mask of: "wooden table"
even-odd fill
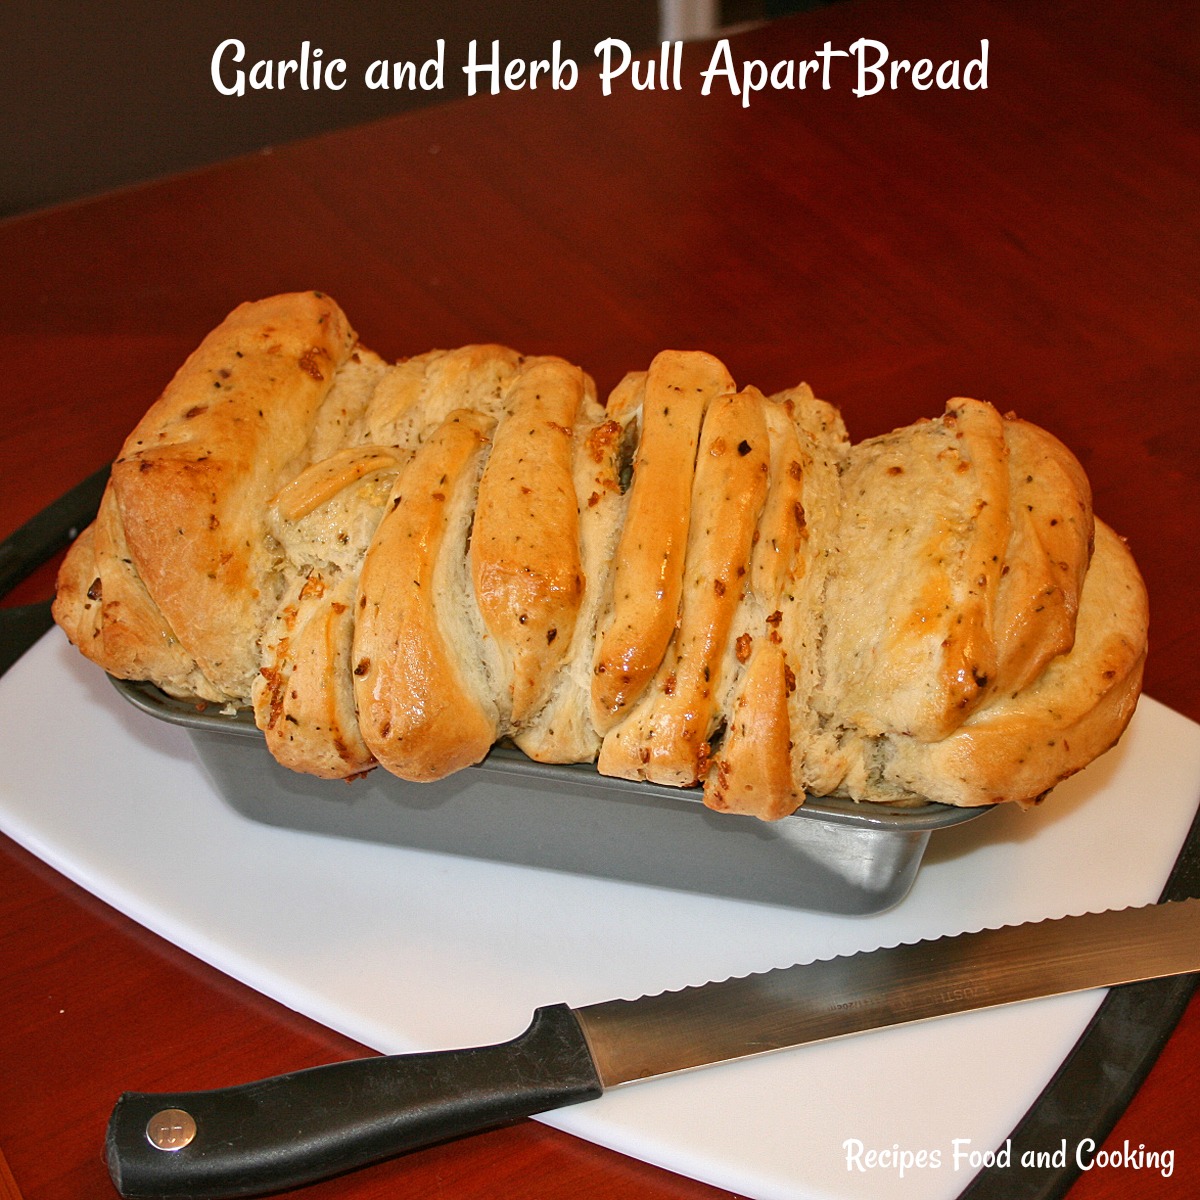
[[[975,394],[1047,426],[1074,447],[1092,478],[1097,511],[1131,541],[1153,598],[1147,693],[1198,720],[1200,425],[1194,418],[1200,369],[1200,109],[1196,97],[1200,29],[1189,5],[1116,3],[864,3],[803,15],[734,38],[733,59],[784,60],[874,37],[899,58],[970,59],[989,41],[987,90],[895,90],[857,98],[835,61],[830,90],[756,92],[745,108],[722,81],[707,98],[698,93],[710,46],[687,47],[681,91],[602,91],[588,72],[574,91],[528,90],[468,100],[0,226],[0,328],[7,378],[0,434],[0,536],[6,535],[77,480],[102,466],[184,356],[236,301],[294,288],[320,287],[339,299],[367,342],[390,357],[487,338],[585,364],[603,390],[665,346],[704,347],[724,359],[737,379],[770,390],[805,379],[842,408],[855,439],[937,412],[950,395]],[[112,1194],[100,1156],[110,1103],[124,1086],[191,1087],[271,1073],[361,1052],[359,1047],[220,976],[96,902],[7,841],[0,852],[0,1145],[27,1200],[90,1200]],[[718,1193],[530,1123],[430,1150],[303,1193],[317,1197],[648,1197],[698,1200]],[[1194,1002],[1109,1142],[1174,1148],[1173,1178],[1094,1170],[1073,1186],[1071,1198],[1195,1195],[1200,1176],[1200,1002]],[[44,570],[8,597],[11,604],[49,596],[53,576]],[[81,753],[68,729],[46,729],[46,754]]]

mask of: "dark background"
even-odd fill
[[[351,5],[330,0],[205,0],[119,0],[5,0],[0,6],[0,65],[4,100],[0,108],[0,218],[209,164],[216,161],[466,94],[466,77],[461,70],[472,37],[489,56],[491,39],[501,39],[501,59],[548,57],[555,38],[582,68],[594,62],[593,47],[607,36],[625,39],[637,52],[658,44],[659,8],[653,0],[567,0],[563,3],[480,0],[362,0]],[[210,74],[211,55],[225,38],[239,38],[247,47],[243,70],[259,59],[296,59],[304,38],[324,50],[324,60],[346,59],[348,85],[340,92],[301,90],[292,75],[285,90],[248,92],[244,97],[224,97],[213,87]],[[434,54],[438,37],[446,40],[444,90],[429,92],[372,92],[361,82],[364,69],[374,59],[423,61]]]

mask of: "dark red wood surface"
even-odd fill
[[[728,94],[698,95],[709,47],[687,47],[682,94],[619,90],[605,98],[590,75],[573,92],[525,91],[453,104],[0,225],[0,342],[5,378],[0,440],[0,538],[114,455],[122,439],[200,337],[239,301],[293,288],[322,288],[341,302],[366,342],[389,357],[487,339],[570,358],[592,371],[602,391],[666,346],[710,349],[740,381],[771,390],[805,379],[842,409],[855,439],[940,411],[948,396],[974,394],[1050,428],[1076,450],[1093,482],[1097,512],[1129,539],[1152,593],[1152,644],[1146,692],[1200,720],[1197,530],[1200,526],[1200,98],[1200,24],[1190,4],[853,2],[739,34],[734,56],[776,62],[875,37],[897,57],[970,58],[989,39],[989,88],[852,96],[848,80],[828,91],[757,93],[746,109]],[[88,1200],[113,1195],[100,1157],[105,1119],[120,1089],[213,1086],[359,1053],[361,1048],[218,975],[98,903],[5,839],[0,842],[0,1145],[27,1200]],[[304,1191],[306,1197],[708,1198],[720,1193],[529,1123],[435,1149]],[[1120,1169],[1084,1174],[1071,1198],[1195,1196],[1200,1180],[1200,1009],[1195,1001],[1109,1142],[1175,1150],[1172,1178]],[[46,754],[84,753],[64,728],[45,730]],[[48,596],[53,577],[43,570],[6,603]]]

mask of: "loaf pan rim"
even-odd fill
[[[996,806],[957,807],[934,802],[911,806],[899,806],[834,797],[810,797],[783,821],[816,820],[836,825],[906,834],[955,826],[976,818]],[[467,771],[490,771],[534,777],[543,783],[557,781],[567,787],[585,785],[590,788],[615,791],[627,795],[667,798],[683,803],[702,804],[700,788],[678,788],[602,775],[593,764],[548,764],[530,759],[514,746],[500,743],[480,762],[469,767]],[[212,702],[174,698],[149,681],[128,680],[108,675],[111,684],[133,708],[155,719],[193,731],[245,738],[263,738],[249,709],[227,710]],[[422,786],[408,785],[397,777],[397,786]]]

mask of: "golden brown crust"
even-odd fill
[[[786,589],[795,583],[798,573],[804,570],[802,550],[811,535],[805,505],[805,480],[812,466],[811,456],[802,444],[799,432],[777,403],[765,411],[770,433],[769,489],[759,524],[751,565],[751,586],[769,614],[777,609]]]
[[[767,402],[755,388],[715,397],[707,407],[696,461],[678,627],[651,686],[632,710],[605,738],[598,758],[601,773],[685,787],[702,781],[708,770],[710,736],[719,720],[718,699],[731,628],[747,579],[755,534],[767,490],[769,440],[764,409]]]
[[[944,415],[851,447],[837,412],[802,385],[766,400],[705,353],[668,351],[620,382],[603,411],[580,368],[484,343],[389,364],[362,347],[332,300],[307,292],[242,306],[206,338],[126,442],[94,523],[76,541],[61,567],[54,617],[82,652],[117,676],[150,679],[173,695],[252,705],[273,754],[288,767],[338,778],[380,764],[406,779],[436,779],[481,758],[502,734],[542,761],[598,761],[600,771],[679,785],[703,782],[709,807],[777,820],[812,793],[900,803],[1028,803],[1112,745],[1127,724],[1140,691],[1147,633],[1145,589],[1125,545],[1092,515],[1090,486],[1076,458],[1051,434],[972,399],[951,400]]]
[[[225,703],[229,696],[209,682],[175,635],[144,587],[133,565],[112,486],[106,487],[95,522],[73,544],[59,569],[53,617],[77,648],[115,677],[133,680],[151,679],[170,695]]]
[[[580,561],[584,577],[584,590],[570,645],[546,704],[521,729],[513,731],[513,740],[530,757],[542,762],[583,762],[595,760],[601,739],[591,720],[592,667],[599,615],[606,597],[625,506],[622,482],[626,460],[632,455],[632,431],[636,424],[636,408],[622,401],[639,386],[631,375],[611,394],[605,410],[588,398],[574,436],[573,475],[576,506],[579,516]]]
[[[641,395],[641,432],[623,529],[618,547],[611,610],[597,649],[592,690],[593,721],[600,733],[608,733],[639,697],[663,660],[678,617],[690,517],[692,483],[701,424],[707,405],[718,396],[737,390],[721,362],[702,352],[663,351],[655,357],[644,380]]]
[[[1148,607],[1144,584],[1126,544],[1101,521],[1095,523],[1095,551],[1082,589],[1074,645],[1068,653],[1055,659],[1030,686],[979,711],[951,736],[933,745],[895,738],[887,748],[883,772],[886,782],[941,803],[970,806],[1015,801],[1029,804],[1114,745],[1132,717],[1140,690],[1147,643]]]
[[[493,422],[479,413],[462,410],[451,414],[418,451],[397,482],[388,513],[381,522],[364,560],[355,608],[352,670],[361,731],[364,741],[382,765],[405,780],[434,780],[482,759],[498,735],[497,710],[472,687],[443,628],[435,595],[442,558],[464,554],[466,546],[453,544],[451,511],[469,497]]]
[[[713,810],[743,813],[774,821],[790,813],[804,800],[798,767],[805,755],[808,695],[797,696],[798,689],[810,690],[818,635],[807,629],[817,616],[809,591],[819,587],[821,560],[810,553],[814,523],[820,535],[826,523],[820,492],[834,483],[836,458],[845,436],[839,420],[832,420],[808,389],[798,388],[774,398],[764,411],[771,441],[768,491],[757,530],[746,593],[736,621],[731,684],[721,702],[727,724],[705,783],[704,801]]]
[[[482,619],[499,652],[504,681],[503,707],[513,728],[521,729],[544,701],[571,643],[583,591],[578,509],[573,478],[573,435],[580,408],[595,389],[581,370],[558,358],[527,359],[509,386],[505,401],[506,414],[495,431],[492,449],[480,483],[470,547],[472,580]]]
[[[841,779],[840,759],[830,738],[820,731],[813,702],[821,682],[818,653],[824,634],[824,589],[830,561],[837,553],[833,538],[840,506],[839,476],[849,443],[840,415],[803,384],[774,396],[765,413],[771,437],[770,483],[750,570],[751,584],[738,617],[735,657],[740,665],[732,668],[732,685],[722,702],[727,724],[705,786],[705,803],[718,811],[733,811],[773,821],[789,814],[804,800],[805,790],[814,779]]]
[[[312,464],[282,488],[270,504],[281,521],[296,522],[311,514],[357,481],[380,470],[396,469],[406,457],[396,448],[365,445],[342,448],[329,457]]]
[[[174,633],[217,689],[244,701],[258,672],[256,638],[275,604],[266,539],[267,505],[288,463],[303,449],[316,413],[338,367],[354,348],[354,334],[337,305],[318,293],[304,293],[240,306],[200,344],[128,439],[112,469],[112,483],[128,545],[142,582]]]
[[[715,756],[705,782],[704,803],[713,810],[751,815],[767,820],[777,820],[792,813],[803,800],[803,792],[796,787],[792,772],[792,740],[788,698],[795,681],[782,646],[763,638],[758,641],[727,711],[727,725],[723,743]]]
[[[270,505],[271,531],[284,556],[285,593],[262,639],[260,674],[252,690],[256,718],[278,760],[292,768],[327,777],[354,776],[375,761],[358,728],[352,673],[353,606],[363,559],[385,510],[397,473],[459,401],[489,412],[500,412],[507,384],[522,359],[506,347],[483,345],[433,352],[391,367],[360,346],[337,374],[333,388],[321,406],[302,461],[313,459],[280,489]],[[375,444],[371,439],[386,438],[389,444]]]

